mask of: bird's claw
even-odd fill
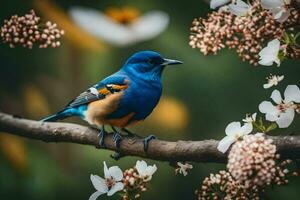
[[[117,149],[121,148],[120,147],[120,144],[122,140],[122,137],[120,133],[116,132],[113,134],[113,141]]]
[[[157,138],[155,135],[151,135],[147,136],[147,137],[143,139],[144,151],[147,152],[148,151],[149,143],[150,141]]]
[[[99,137],[99,143],[100,147],[102,147],[106,148],[105,141],[105,137],[107,133],[104,128],[105,127],[102,127],[98,135]]]

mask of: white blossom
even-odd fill
[[[218,7],[222,6],[230,2],[232,0],[211,0],[210,3],[210,8],[213,9],[214,9]]]
[[[243,16],[247,15],[250,11],[251,9],[251,5],[248,4],[241,0],[237,0],[236,2],[232,2],[232,3],[228,5],[229,11],[233,14],[239,16]]]
[[[146,182],[151,180],[152,179],[152,175],[156,172],[157,168],[155,164],[152,166],[148,166],[146,162],[142,160],[143,161],[139,161],[139,159],[136,163],[135,167],[139,174],[144,180]]]
[[[283,100],[280,93],[278,90],[274,90],[271,96],[272,100],[276,103],[275,107],[270,101],[263,101],[259,106],[260,113],[261,112],[266,114],[266,120],[274,122],[275,121],[281,129],[282,128],[287,128],[292,122],[294,118],[295,112],[296,108],[297,110],[297,105],[294,104],[296,103],[300,103],[300,90],[298,86],[294,85],[288,85],[284,93],[284,98]]]
[[[267,9],[271,11],[274,17],[277,21],[282,23],[283,22],[287,20],[290,14],[290,10],[286,8],[286,5],[290,4],[290,0],[261,0],[261,6],[265,9]]]
[[[185,176],[189,173],[187,171],[194,168],[193,167],[191,164],[185,163],[184,164],[180,162],[177,162],[177,166],[180,167],[176,169],[176,173],[177,171],[184,176]]]
[[[280,47],[280,41],[277,39],[275,39],[269,42],[268,42],[267,46],[261,50],[259,54],[260,58],[259,64],[267,66],[272,66],[274,61],[279,67],[280,65],[279,53]]]
[[[253,127],[252,123],[245,123],[242,127],[240,122],[232,122],[226,127],[225,131],[226,135],[219,143],[217,149],[223,153],[225,153],[231,145],[232,144],[236,141],[240,139],[244,136],[252,132],[253,128]]]
[[[169,16],[165,12],[159,11],[151,11],[139,17],[130,23],[128,24],[122,24],[115,21],[105,14],[97,10],[90,8],[85,8],[76,6],[78,7],[72,7],[69,12],[71,16],[75,23],[83,29],[96,37],[109,43],[116,46],[126,46],[134,44],[142,41],[149,40],[157,36],[164,31],[167,27],[169,23]]]
[[[111,196],[115,193],[121,190],[123,190],[124,186],[122,182],[121,182],[123,178],[123,173],[119,167],[117,166],[113,166],[109,168],[108,169],[106,164],[104,161],[104,178],[102,178],[97,175],[90,174],[90,178],[92,183],[94,187],[97,191],[90,196],[89,200],[95,200],[101,195],[107,193],[107,196]]]
[[[242,120],[243,122],[248,123],[252,123],[256,121],[256,119],[257,113],[253,113],[252,115],[250,114],[246,114],[246,115],[245,119]]]
[[[267,81],[269,82],[265,84],[262,86],[266,89],[271,88],[273,86],[277,86],[281,80],[282,81],[284,79],[284,75],[278,76],[280,75],[271,75],[265,79],[269,80]]]
[[[218,10],[219,13],[225,12],[229,11],[229,6],[227,5],[223,5],[225,6],[221,6]]]

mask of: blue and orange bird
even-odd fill
[[[140,51],[131,56],[121,68],[119,71],[105,78],[101,81],[81,94],[70,102],[63,110],[42,120],[45,122],[51,122],[67,118],[68,117],[76,116],[86,121],[91,125],[95,125],[101,128],[99,135],[99,144],[104,147],[104,138],[107,133],[105,130],[105,125],[110,125],[114,132],[113,139],[117,148],[119,148],[122,137],[121,133],[122,131],[129,135],[132,136],[136,135],[132,133],[125,128],[129,125],[142,120],[149,116],[158,103],[162,93],[162,83],[161,79],[162,73],[167,65],[183,64],[181,61],[174,60],[163,58],[159,53],[152,51]],[[154,134],[143,139],[144,145],[144,150],[147,151],[149,141],[155,138]],[[121,131],[116,131],[118,127]]]

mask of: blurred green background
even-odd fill
[[[200,0],[149,0],[108,0],[58,0],[49,2],[59,8],[59,14],[39,4],[43,0],[29,1],[12,0],[1,2],[0,17],[1,22],[14,14],[26,14],[30,8],[35,8],[38,14],[45,18],[54,19],[67,33],[59,49],[35,49],[31,50],[20,48],[10,49],[7,44],[0,44],[1,69],[0,74],[0,110],[9,113],[37,120],[60,109],[75,96],[104,77],[116,71],[130,55],[139,50],[156,50],[166,57],[183,60],[184,65],[166,70],[163,77],[164,87],[164,97],[159,107],[151,117],[134,129],[144,134],[155,133],[159,138],[167,140],[182,140],[221,139],[224,135],[224,129],[229,122],[241,120],[246,113],[257,112],[258,103],[269,98],[272,91],[261,88],[268,74],[284,74],[286,78],[279,87],[282,92],[288,84],[299,84],[299,61],[285,61],[280,68],[274,67],[254,67],[240,60],[234,51],[223,50],[216,56],[203,56],[200,52],[189,47],[189,28],[194,17],[205,16],[209,10],[208,4]],[[116,162],[109,157],[112,152],[96,149],[92,147],[74,144],[50,144],[16,137],[0,133],[0,199],[41,199],[45,200],[62,199],[86,199],[95,191],[89,179],[90,173],[103,175],[103,161],[107,161],[109,165],[118,165],[123,169],[133,166],[138,158],[127,157]],[[102,41],[97,41],[81,30],[74,28],[67,16],[68,7],[75,5],[85,6],[102,10],[112,6],[131,6],[143,12],[155,9],[167,12],[171,19],[168,29],[156,38],[127,47],[119,48],[111,46]],[[151,186],[141,199],[195,199],[194,191],[201,183],[204,177],[226,167],[220,164],[193,163],[194,168],[187,177],[175,176],[173,168],[168,163],[148,160],[149,163],[158,165],[158,170],[151,182]],[[265,199],[300,199],[300,180],[296,178],[291,180],[290,185],[268,190]],[[282,134],[287,134],[299,131],[299,116],[290,128],[279,132]],[[86,124],[76,118],[67,121]],[[119,199],[117,194],[110,199]],[[104,194],[100,199],[108,199]]]

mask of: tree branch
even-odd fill
[[[147,154],[144,153],[142,139],[129,137],[123,137],[119,151],[115,148],[111,134],[105,137],[105,144],[108,150],[117,151],[124,155],[144,157],[155,160],[166,161],[184,161],[207,162],[215,162],[222,163],[226,162],[226,155],[221,153],[217,149],[218,140],[189,141],[179,141],[175,142],[159,140],[154,140],[150,142],[148,152]],[[44,123],[37,121],[29,120],[16,117],[6,114],[0,112],[0,131],[32,139],[41,140],[45,142],[65,142],[92,145],[98,148],[103,148],[98,146],[98,130],[92,128],[70,123],[62,123],[58,122],[54,123]],[[278,152],[283,158],[300,159],[300,136],[277,136],[275,137],[271,137],[276,145]]]

